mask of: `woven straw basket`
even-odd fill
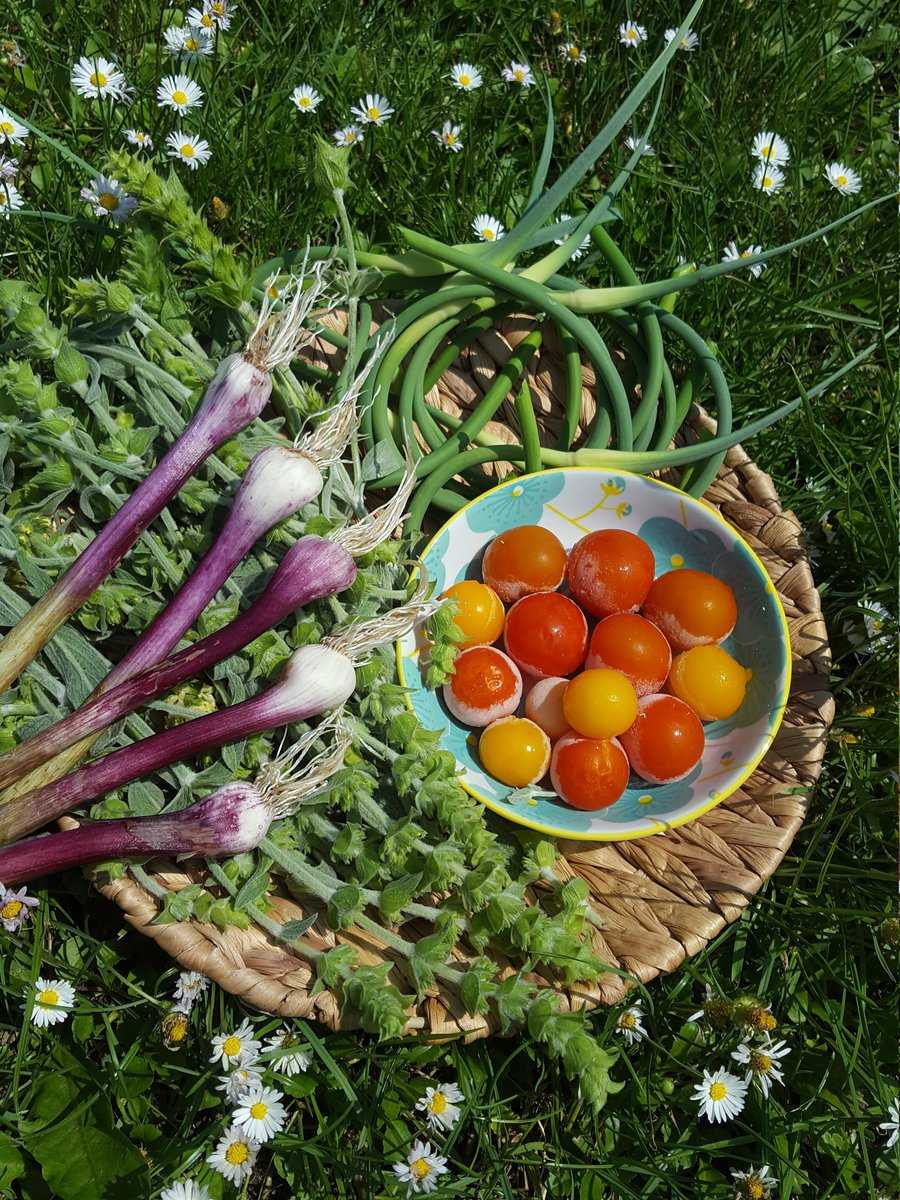
[[[825,624],[796,518],[782,507],[772,482],[737,445],[705,497],[741,534],[762,560],[775,585],[787,615],[793,658],[791,693],[783,725],[766,757],[740,790],[695,822],[664,834],[617,844],[559,843],[558,875],[583,877],[604,926],[593,931],[593,950],[600,959],[646,982],[679,966],[736,918],[781,862],[806,814],[811,788],[819,775],[835,704],[827,691],[830,657]],[[156,926],[158,901],[127,875],[100,890],[123,911],[128,922],[186,968],[201,971],[250,1005],[270,1013],[315,1019],[332,1029],[353,1027],[352,1014],[341,1012],[338,999],[328,991],[309,996],[316,975],[308,962],[258,927],[221,929],[194,921]],[[477,402],[532,321],[510,319],[500,333],[490,332],[470,347],[440,381],[428,400],[458,415]],[[407,1032],[435,1036],[484,1037],[496,1029],[491,1017],[465,1015],[456,997],[439,989],[410,1010]],[[552,397],[562,394],[562,356],[549,328],[540,355],[534,357],[528,377],[543,433],[553,441],[559,415]],[[360,960],[375,963],[392,956],[369,934],[353,928],[334,935],[320,919],[305,936],[323,950],[344,941],[357,948]],[[619,1002],[629,984],[612,971],[593,984],[563,991],[563,1006],[580,1007]],[[204,878],[203,871],[160,861],[146,866],[160,886],[176,890]],[[302,918],[313,911],[285,893],[269,896],[271,916],[281,923]],[[584,364],[583,422],[592,417],[594,377]],[[310,361],[333,368],[335,351],[318,342],[310,349]],[[504,423],[492,422],[486,429],[496,442],[518,440]],[[405,924],[403,936],[412,939],[430,931]],[[406,993],[409,984],[395,966],[392,979]],[[704,413],[695,412],[694,427],[713,426]],[[557,981],[536,977],[544,986],[560,987]]]

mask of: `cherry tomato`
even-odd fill
[[[557,741],[551,759],[550,775],[553,788],[566,803],[577,809],[591,811],[608,807],[621,797],[627,785],[629,776],[629,764],[623,749],[616,740],[588,738],[568,733]]]
[[[583,736],[593,738],[612,738],[624,732],[634,721],[639,708],[634,686],[622,672],[605,668],[582,671],[569,682],[563,698],[564,714],[571,728]]]
[[[550,758],[550,742],[546,733],[530,720],[513,716],[508,716],[494,722],[483,731],[479,740],[479,757],[486,771],[496,779],[510,787],[524,787],[537,782],[546,773]]]
[[[668,676],[672,660],[671,648],[665,637],[657,627],[643,617],[632,613],[613,614],[599,622],[592,633],[586,664],[586,668],[605,667],[620,671],[631,680],[639,697],[660,691]]]
[[[457,608],[454,620],[465,636],[459,644],[462,649],[477,645],[494,643],[502,632],[506,612],[499,598],[492,588],[475,580],[464,580],[453,585],[443,593],[442,598],[455,601]]]
[[[732,632],[737,618],[737,607],[733,591],[727,584],[709,573],[687,568],[680,568],[662,575],[653,582],[643,605],[643,614],[661,629],[676,652],[689,649],[697,645],[720,642]]]
[[[653,554],[647,543],[637,536],[624,530],[604,529],[587,534],[570,551],[567,572],[569,589],[573,597],[592,615],[602,618],[614,613],[635,611],[643,603],[652,582],[655,568]]]
[[[558,538],[550,531],[538,525],[523,525],[500,534],[487,546],[482,563],[482,576],[485,583],[492,587],[504,603],[511,604],[528,594],[554,591],[562,584],[566,567],[566,552]]]
[[[570,727],[563,712],[563,696],[570,680],[563,677],[551,676],[535,682],[525,698],[525,715],[535,723],[554,741],[568,731]]]
[[[493,647],[477,646],[459,653],[454,664],[454,674],[443,688],[444,701],[452,715],[467,725],[481,727],[515,712],[522,695],[522,679],[519,670],[507,655]]]
[[[587,644],[587,623],[584,615],[577,605],[566,596],[553,592],[526,595],[508,610],[503,637],[507,651],[522,670],[539,678],[572,674],[583,663]]]
[[[743,702],[752,672],[745,668],[720,646],[716,644],[697,646],[676,656],[673,662],[668,686],[673,694],[690,706],[702,721],[723,720],[734,714]]]
[[[674,782],[687,776],[700,760],[704,747],[704,733],[699,719],[690,707],[677,697],[665,694],[655,694],[642,698],[638,703],[638,715],[631,727],[621,737],[621,743],[635,773],[650,784]]]

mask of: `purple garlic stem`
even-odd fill
[[[164,731],[123,748],[56,781],[0,806],[0,844],[9,843],[88,801],[181,760],[195,757],[222,746],[323,713],[343,704],[355,688],[355,669],[349,656],[324,644],[303,646],[292,655],[275,683],[255,697]]]
[[[117,720],[237,652],[300,607],[350,587],[358,570],[350,553],[335,541],[309,534],[298,540],[286,553],[264,591],[246,611],[218,631],[92,698],[71,714],[0,757],[0,787],[4,787],[84,739],[92,740],[104,729]]]
[[[273,818],[271,806],[258,788],[251,783],[231,782],[204,799],[176,813],[143,817],[129,817],[82,824],[78,828],[22,840],[0,850],[0,876],[7,885],[24,882],[48,874],[112,859],[145,858],[151,855],[201,855],[205,857],[226,857],[254,849],[266,833]]]

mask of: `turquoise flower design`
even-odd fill
[[[544,505],[561,493],[565,484],[565,475],[561,471],[522,478],[514,478],[485,499],[465,515],[470,529],[477,532],[500,532],[525,524],[536,524],[540,522]]]

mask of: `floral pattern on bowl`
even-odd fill
[[[657,575],[682,566],[707,571],[724,579],[735,591],[739,613],[737,625],[723,646],[753,671],[745,702],[731,719],[705,725],[706,745],[701,762],[685,780],[652,787],[633,777],[624,795],[610,808],[589,813],[571,809],[551,792],[538,788],[514,792],[484,773],[477,756],[477,733],[455,721],[444,708],[439,692],[426,689],[418,662],[427,648],[412,633],[397,644],[398,666],[414,712],[427,728],[441,730],[441,746],[453,753],[460,765],[464,787],[487,807],[511,820],[551,836],[594,841],[615,841],[651,835],[693,820],[735,791],[760,762],[782,721],[790,678],[790,648],[787,624],[777,593],[759,558],[717,511],[667,484],[641,476],[579,468],[564,468],[509,479],[452,515],[422,553],[423,562],[438,591],[465,577],[478,577],[477,565],[484,549],[496,534],[522,524],[540,524],[554,531],[568,549],[587,532],[606,527],[624,528],[646,539],[654,554]]]

